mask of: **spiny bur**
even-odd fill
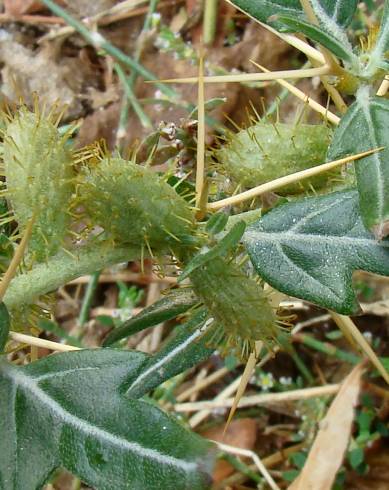
[[[231,178],[233,182],[248,188],[254,187],[281,177],[324,163],[326,154],[331,137],[331,130],[324,125],[293,124],[260,122],[250,127],[229,135],[226,142],[221,148],[214,151],[214,156],[218,163],[216,165],[218,171]],[[330,179],[338,175],[340,171],[323,173],[316,177],[299,182],[282,188],[281,194],[291,194],[303,192],[313,187],[320,188],[328,184]]]
[[[4,134],[4,168],[7,189],[6,194],[21,232],[23,232],[31,218],[35,217],[34,227],[29,244],[29,258],[44,261],[47,257],[56,253],[63,244],[68,231],[70,216],[68,212],[74,188],[74,176],[71,155],[65,147],[66,137],[60,135],[52,117],[30,112],[23,106],[15,115],[8,118]]]
[[[247,276],[235,262],[223,257],[218,257],[195,270],[190,277],[195,292],[208,309],[210,317],[214,319],[215,328],[213,338],[209,343],[213,343],[226,352],[230,352],[232,348],[237,356],[244,358],[254,349],[255,342],[260,340],[269,346],[276,339],[278,332],[278,322],[276,313],[262,287],[253,279]]]
[[[146,245],[150,248],[157,251],[165,248],[169,245],[173,247],[188,243],[195,231],[194,215],[188,203],[169,185],[153,171],[130,161],[119,158],[107,156],[100,161],[83,167],[80,178],[79,195],[81,204],[85,209],[92,225],[98,225],[104,229],[108,237],[118,244],[132,243],[141,246]]]

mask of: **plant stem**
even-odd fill
[[[97,270],[122,262],[138,259],[141,253],[139,247],[131,246],[116,248],[111,248],[106,244],[96,244],[90,247],[85,246],[76,251],[72,251],[72,255],[63,252],[49,258],[46,263],[40,263],[28,271],[15,277],[11,283],[4,297],[4,302],[9,310],[16,309],[24,305],[28,305],[34,303],[40,296],[55,290],[62,285],[83,275],[88,275],[93,273]]]
[[[91,275],[90,279],[87,285],[84,296],[83,301],[78,320],[78,325],[81,327],[88,321],[90,308],[99,282],[99,278],[102,271],[97,271]]]
[[[140,121],[143,127],[148,129],[152,129],[152,123],[150,119],[144,111],[137,98],[133,90],[133,86],[119,63],[114,63],[114,68],[117,73],[120,80],[122,84],[127,98],[129,102],[132,106]],[[127,112],[127,104],[126,106],[126,114]]]
[[[229,205],[234,205],[259,196],[266,192],[270,192],[306,178],[312,177],[319,174],[333,169],[348,162],[359,159],[381,150],[384,148],[378,148],[330,162],[285,176],[276,179],[270,182],[263,184],[244,192],[219,201],[208,204],[208,210],[215,211]]]
[[[218,4],[218,0],[205,0],[204,9],[203,32],[203,39],[205,45],[209,45],[213,44],[215,37],[217,20]]]
[[[330,356],[335,357],[343,361],[347,362],[351,364],[357,364],[361,361],[359,357],[351,353],[338,348],[327,342],[322,342],[309,335],[305,334],[297,334],[292,337],[294,341],[300,342],[309,347]]]
[[[140,63],[124,53],[121,50],[114,46],[98,32],[91,33],[84,24],[73,17],[65,10],[51,0],[42,0],[42,3],[56,15],[62,18],[80,34],[91,44],[98,50],[103,50],[119,61],[147,79],[153,80],[157,80],[155,75],[140,64]],[[172,98],[176,97],[176,92],[163,84],[158,82],[156,82],[159,89],[167,96]]]

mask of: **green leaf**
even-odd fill
[[[209,249],[205,246],[205,251],[196,255],[187,265],[179,277],[178,282],[182,281],[189,276],[197,269],[213,259],[222,255],[224,255],[239,242],[246,228],[246,224],[244,221],[240,221],[234,225],[219,242],[213,248]]]
[[[97,490],[151,489],[172,488],[181,489],[197,489],[208,488],[211,460],[209,456],[210,444],[196,435],[187,431],[173,419],[146,402],[133,399],[127,399],[122,395],[121,387],[128,377],[136,374],[146,357],[143,353],[107,350],[83,351],[54,355],[21,368],[0,361],[0,412],[1,416],[0,459],[0,488],[4,490],[41,489],[56,468],[63,467]]]
[[[360,217],[357,191],[351,190],[318,197],[308,198],[282,205],[271,211],[247,229],[243,238],[243,242],[259,275],[272,286],[289,295],[305,299],[324,307],[347,315],[359,312],[358,304],[352,286],[352,272],[358,269],[389,276],[389,241],[378,242],[365,228]]]
[[[328,32],[320,27],[314,25],[305,20],[290,16],[281,15],[277,16],[277,20],[287,26],[292,31],[301,33],[325,47],[339,58],[340,58],[354,65],[358,65],[358,58],[353,54],[352,47],[348,41],[344,40],[340,40],[334,36],[333,32]]]
[[[353,154],[384,146],[383,150],[355,162],[356,175],[359,194],[361,214],[366,227],[374,232],[378,240],[389,233],[389,148],[387,144],[388,138],[389,116],[389,101],[381,97],[369,96],[368,87],[364,87],[357,92],[357,100],[350,107],[342,119],[334,134],[327,156],[330,161],[346,155]]]
[[[299,0],[230,0],[232,4],[252,18],[263,23],[268,23],[278,30],[287,30],[283,24],[277,21],[268,22],[269,17],[276,15],[289,15],[294,17],[299,16],[303,16],[303,11]]]
[[[145,308],[137,315],[127,320],[123,324],[112,331],[105,339],[103,343],[103,347],[107,347],[120,340],[152,326],[154,326],[162,322],[172,319],[185,312],[198,303],[198,300],[192,292],[184,289],[177,289],[172,291],[166,296]]]
[[[128,387],[127,394],[129,396],[138,398],[155,388],[165,381],[210,357],[214,350],[206,347],[206,337],[201,327],[202,327],[206,319],[207,314],[206,310],[201,310],[189,321],[185,324],[177,327],[178,334],[171,340],[167,344],[163,349],[153,356],[146,362],[138,376]]]
[[[332,32],[334,36],[341,40],[336,34],[336,32],[339,28],[339,26],[346,27],[350,24],[358,4],[358,0],[310,0],[313,9],[319,21],[328,32]]]
[[[4,350],[8,338],[10,327],[10,317],[7,308],[3,302],[0,302],[0,355]]]
[[[380,67],[382,62],[385,61],[387,52],[389,49],[389,1],[385,0],[384,10],[381,22],[379,33],[373,49],[370,54],[368,62],[364,71],[364,76],[368,79],[374,76],[377,71]]]
[[[206,224],[206,231],[211,234],[214,235],[218,234],[218,233],[222,232],[227,224],[229,218],[227,214],[223,212],[218,212],[220,213],[216,213],[210,217]]]

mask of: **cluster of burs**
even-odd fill
[[[146,254],[156,257],[171,254],[183,268],[198,255],[214,246],[223,235],[223,230],[216,235],[208,232],[204,224],[196,221],[194,208],[167,181],[166,175],[160,175],[150,168],[102,151],[72,151],[69,139],[70,133],[63,134],[59,131],[54,115],[30,111],[22,106],[14,115],[4,115],[4,168],[7,201],[21,232],[34,220],[25,263],[27,267],[49,260],[64,249],[69,253],[82,247],[104,242],[107,247],[134,246],[139,247],[139,258]],[[201,262],[189,275],[189,284],[182,287],[192,287],[201,305],[205,306],[215,328],[211,337],[231,349],[245,351],[260,339],[269,346],[277,335],[277,315],[259,281],[242,264],[242,252],[237,245],[234,250]],[[238,133],[213,154],[218,170],[242,187],[251,187],[300,169],[307,162],[317,164],[323,163],[330,136],[327,126],[300,125],[298,133],[294,127],[283,124],[260,123]],[[326,175],[309,184],[320,185],[330,177]],[[302,191],[291,187],[290,192]]]

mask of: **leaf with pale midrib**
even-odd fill
[[[147,357],[142,353],[106,349],[98,351],[84,351],[55,355],[21,368],[2,361],[0,365],[0,434],[0,488],[4,490],[41,489],[55,468],[64,467],[91,486],[99,490],[114,490],[129,489],[134,490],[175,488],[187,490],[209,488],[212,459],[209,443],[185,429],[173,419],[148,402],[124,398],[122,385],[137,374]]]
[[[352,190],[318,197],[307,198],[279,206],[248,227],[243,237],[244,244],[259,275],[272,286],[284,293],[310,301],[343,314],[357,313],[359,308],[352,286],[352,272],[358,269],[389,276],[389,240],[377,242],[372,234],[366,230],[360,217],[357,191]]]
[[[379,239],[389,234],[389,152],[388,139],[389,117],[389,101],[381,97],[371,96],[367,87],[363,87],[358,93],[356,101],[352,104],[342,119],[334,134],[327,156],[329,160],[337,159],[349,154],[353,154],[384,146],[383,150],[355,162],[356,175],[359,194],[361,215],[367,228],[372,230]]]

